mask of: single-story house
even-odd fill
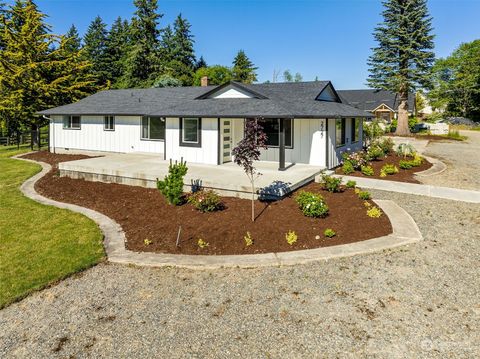
[[[375,118],[383,120],[388,123],[397,118],[399,101],[399,95],[390,91],[370,89],[361,89],[359,90],[338,90],[337,92],[343,102],[363,111],[369,119]],[[415,114],[415,94],[409,93],[408,100],[409,114]]]
[[[164,159],[178,160],[182,158],[189,162],[216,165],[232,161],[232,150],[244,135],[244,123],[246,119],[255,119],[261,122],[268,137],[268,149],[262,150],[261,161],[278,161],[280,171],[298,162],[330,169],[338,165],[343,151],[360,149],[362,145],[362,125],[367,113],[343,102],[330,81],[288,83],[245,84],[232,82],[217,86],[108,90],[100,92],[74,103],[46,110],[38,113],[50,119],[50,146],[54,149],[115,152],[122,153],[156,153]]]

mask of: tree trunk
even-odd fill
[[[409,113],[408,112],[408,92],[403,91],[399,93],[399,100],[400,98],[398,109],[397,127],[395,133],[401,136],[409,135],[410,133],[408,122]]]
[[[255,201],[254,197],[255,193],[254,181],[251,181],[252,191],[252,200],[251,204],[252,208],[252,222],[256,221],[255,220]]]

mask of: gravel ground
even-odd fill
[[[374,192],[376,198],[393,199],[411,213],[425,237],[425,242],[380,253],[292,267],[245,270],[189,271],[169,268],[154,269],[102,264],[29,297],[0,311],[0,358],[37,358],[131,357],[198,358],[310,358],[314,357],[343,358],[474,358],[480,355],[480,205],[398,194]]]
[[[480,131],[461,131],[461,134],[468,136],[468,140],[462,142],[458,141],[446,141],[444,142],[430,141],[424,154],[441,159],[447,166],[447,170],[440,174],[429,177],[422,177],[420,180],[424,183],[434,185],[467,189],[480,190],[480,162],[478,161],[480,152]]]

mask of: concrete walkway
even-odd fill
[[[249,255],[225,255],[221,256],[181,255],[153,253],[139,253],[131,251],[125,249],[125,235],[120,225],[108,217],[96,211],[76,205],[59,202],[45,197],[36,192],[34,186],[38,180],[51,170],[51,166],[45,163],[22,159],[31,162],[42,164],[42,171],[24,182],[20,189],[24,195],[40,203],[70,210],[83,214],[96,222],[104,234],[104,245],[109,261],[115,263],[130,264],[142,266],[161,267],[167,266],[194,269],[213,269],[229,267],[250,268],[258,267],[291,265],[308,263],[314,261],[364,254],[410,244],[422,240],[422,236],[415,222],[407,212],[392,201],[386,200],[379,200],[375,201],[389,218],[393,228],[393,233],[389,235],[359,242],[349,244],[290,252]]]
[[[359,187],[364,188],[417,195],[453,200],[472,203],[480,203],[480,192],[478,191],[468,190],[446,187],[435,186],[422,184],[417,184],[385,180],[360,177],[339,175],[334,176],[342,178],[344,183],[350,180],[355,181]]]

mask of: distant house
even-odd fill
[[[337,92],[343,102],[363,111],[366,113],[369,119],[375,118],[384,120],[387,122],[391,122],[392,120],[397,118],[398,103],[399,99],[397,94],[389,91],[370,89],[363,89],[359,90],[338,90]],[[412,92],[408,98],[409,114],[415,114],[415,96]]]
[[[248,119],[255,119],[261,122],[268,137],[268,149],[262,151],[261,160],[279,162],[279,170],[284,170],[289,164],[302,163],[330,169],[338,165],[343,151],[360,149],[362,145],[362,125],[367,112],[343,103],[329,80],[316,82],[253,84],[249,85],[233,82],[218,86],[136,89],[102,91],[75,103],[42,111],[41,115],[50,116],[50,146],[57,149],[99,151],[123,153],[141,152],[157,154],[165,159],[184,159],[190,162],[215,165],[220,165],[233,161],[232,150],[244,136],[244,122]]]

